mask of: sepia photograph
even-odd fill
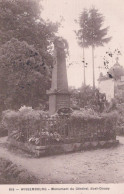
[[[61,190],[65,193],[69,190],[75,193],[79,190],[81,194],[87,191],[99,193],[124,194],[122,190],[119,193],[115,188],[113,192],[109,192],[110,189],[109,184],[124,184],[124,72],[124,57],[123,53],[124,49],[124,2],[121,0],[29,0],[0,0],[0,186],[9,185],[8,192],[17,191],[45,192],[47,189],[56,193]],[[24,188],[15,189],[15,187],[22,184]],[[67,184],[72,185],[72,187],[67,187]],[[29,185],[26,189],[25,185]],[[97,187],[92,185],[97,184]]]

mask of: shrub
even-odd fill
[[[14,164],[10,161],[3,159],[5,158],[0,158],[0,174],[1,172],[0,180],[0,184],[37,184],[41,182],[34,176],[26,170],[22,169],[21,167]]]
[[[117,104],[117,106],[118,118],[117,123],[117,131],[119,135],[124,135],[124,103],[120,103],[122,104]]]
[[[101,138],[103,135],[103,139],[108,139],[115,138],[115,131],[117,120],[117,112],[107,113],[97,113],[93,110],[92,109],[88,109],[88,110],[83,109],[80,111],[74,111],[71,116],[71,123],[73,127],[74,128],[75,128],[76,133],[79,137],[80,138],[81,134],[82,135],[86,137],[90,137],[92,139],[95,135],[97,140],[99,135]]]
[[[0,137],[3,137],[8,135],[8,131],[7,128],[4,127],[2,123],[0,123]]]
[[[68,115],[64,114],[60,115],[56,113],[56,114],[50,117],[46,112],[39,110],[34,110],[30,107],[22,107],[17,111],[12,111],[8,110],[3,113],[3,121],[4,125],[8,130],[9,128],[9,137],[12,137],[18,141],[25,142],[27,142],[34,145],[45,145],[57,143],[65,142],[69,139],[74,139],[77,143],[77,141],[88,140],[100,140],[111,139],[115,138],[115,129],[117,118],[117,114],[116,112],[104,113],[96,113],[94,110],[90,109],[82,109],[79,111],[74,111]]]
[[[86,107],[91,108],[98,112],[103,112],[106,108],[107,102],[105,94],[99,92],[99,90],[97,89],[94,90],[92,87],[88,86],[82,86],[82,88],[71,90],[72,95],[71,96],[71,105],[73,109],[77,109],[81,107],[82,108]]]
[[[4,128],[9,130],[8,134],[11,136],[15,137],[15,139],[26,142],[27,136],[27,131],[30,130],[30,132],[34,132],[35,131],[39,128],[40,120],[46,118],[48,116],[47,112],[45,112],[41,110],[35,110],[30,107],[22,106],[18,111],[8,110],[3,112],[3,117],[2,121]]]

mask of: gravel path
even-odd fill
[[[25,155],[15,154],[16,153],[10,151],[6,148],[2,146],[2,143],[6,140],[2,138],[0,138],[0,156],[6,159],[12,160],[11,161],[15,164],[20,165],[25,169],[26,169],[30,172],[31,172],[37,177],[41,179],[42,183],[76,183],[113,183],[124,183],[124,137],[118,137],[120,144],[116,147],[111,148],[107,149],[101,149],[89,151],[60,155],[52,156],[41,158],[32,158]]]

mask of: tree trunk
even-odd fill
[[[83,67],[84,79],[84,87],[86,85],[85,74],[85,59],[84,46],[83,47],[83,62],[84,60]]]
[[[94,62],[94,50],[95,48],[93,44],[92,46],[92,61],[93,73],[93,89],[95,89],[95,75]]]

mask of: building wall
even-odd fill
[[[103,80],[99,81],[99,90],[101,93],[105,93],[106,94],[106,98],[108,101],[109,103],[113,97],[114,99],[114,80],[112,79],[106,79],[108,80]]]
[[[121,80],[115,81],[115,97],[117,97],[124,98],[124,81],[122,78]]]

